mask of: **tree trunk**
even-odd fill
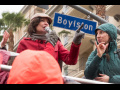
[[[14,43],[14,39],[13,41],[14,37],[13,32],[11,28],[9,31],[10,36],[9,37],[8,47],[8,51],[12,51],[13,53]]]
[[[96,11],[96,15],[97,15],[103,18],[104,19],[105,19],[105,15],[106,5],[95,5]],[[99,24],[100,26],[100,23]]]

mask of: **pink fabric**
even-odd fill
[[[2,64],[6,65],[10,57],[10,52],[5,50],[0,50],[0,54],[2,55],[3,59],[2,60]]]
[[[1,53],[0,54],[0,65],[2,64],[3,57]],[[1,71],[1,67],[0,67],[0,71]]]
[[[5,50],[0,50],[0,66],[2,64],[7,65],[7,63],[10,57],[10,52]],[[9,75],[9,72],[3,71],[1,71],[1,66],[0,69],[0,84],[7,84],[7,80]]]

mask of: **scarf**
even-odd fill
[[[30,36],[31,39],[35,41],[36,40],[47,40],[47,39],[46,35],[42,35],[34,33]]]

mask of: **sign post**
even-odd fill
[[[67,5],[69,6],[87,15],[91,15],[89,16],[102,24],[105,23],[110,23],[108,22],[104,19],[100,17],[97,15],[96,15],[88,10],[84,8],[79,5]],[[117,32],[120,36],[120,30],[117,26],[116,29],[117,27]]]
[[[89,34],[95,35],[95,32],[94,32],[96,28],[97,23],[93,21],[88,20],[75,17],[61,14],[57,13],[55,13],[53,26],[67,29],[71,30],[75,30],[74,31],[78,29],[82,24],[83,22],[84,26],[81,30],[82,31]]]

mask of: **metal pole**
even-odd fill
[[[110,23],[108,22],[104,19],[98,16],[86,9],[78,5],[67,5],[69,6],[87,15],[90,15],[90,17],[103,24],[104,23]],[[116,27],[117,28],[117,32],[120,36],[120,29]]]
[[[62,77],[66,77],[66,78],[74,80],[83,84],[111,84],[113,83],[108,83],[102,82],[91,80],[86,79],[78,78],[67,76],[62,75]],[[8,71],[9,72],[11,70],[12,66],[4,65],[0,65],[2,71]]]
[[[91,80],[79,78],[67,76],[62,75],[62,77],[66,77],[66,78],[74,80],[82,84],[111,84],[113,83],[108,83],[102,82]]]
[[[9,72],[11,70],[12,66],[4,65],[1,64],[0,66],[2,71],[8,71]]]

